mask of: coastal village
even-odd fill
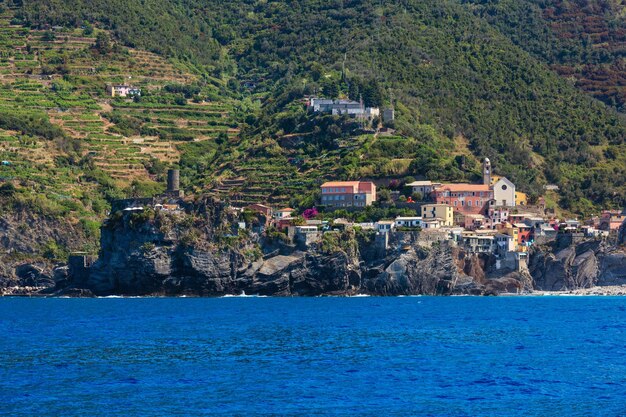
[[[389,184],[385,179],[349,181],[330,181],[320,184],[318,205],[299,211],[291,207],[271,206],[266,200],[244,205],[234,203],[229,207],[240,219],[235,228],[248,229],[260,234],[272,232],[282,233],[287,240],[305,250],[312,245],[320,244],[325,234],[356,228],[376,235],[375,244],[389,250],[391,241],[403,241],[393,238],[404,233],[414,234],[416,244],[428,247],[444,242],[460,247],[470,254],[489,254],[497,259],[497,268],[524,269],[527,265],[529,248],[536,244],[543,244],[556,240],[558,235],[566,234],[574,242],[590,238],[606,238],[617,233],[626,220],[626,210],[603,210],[601,215],[582,220],[575,218],[560,218],[547,208],[543,196],[531,205],[526,193],[519,191],[511,180],[493,173],[491,160],[483,158],[481,183],[445,183],[430,178],[400,184],[399,188],[410,191],[408,197],[398,191],[391,192],[391,201],[380,202],[377,186]],[[383,125],[395,119],[394,108],[365,107],[364,103],[345,99],[330,99],[306,96],[303,101],[308,111],[349,117],[360,121],[363,126],[372,126],[376,118],[377,133],[389,131]],[[168,172],[167,192],[157,198],[121,200],[113,204],[113,210],[141,211],[146,207],[182,214],[184,202],[180,185],[179,170],[171,168]],[[399,208],[409,214],[363,222],[354,222],[345,217],[338,217],[337,213],[356,213],[370,206]],[[131,97],[141,96],[141,90],[131,85],[107,85],[107,93],[112,96]],[[247,222],[245,212],[256,214],[261,221]],[[557,185],[545,185],[545,191],[558,192]]]
[[[626,220],[626,211],[606,210],[599,216],[582,221],[578,219],[558,218],[548,211],[542,198],[534,205],[529,204],[527,195],[517,189],[509,179],[493,174],[490,160],[486,157],[483,162],[483,182],[478,184],[462,183],[445,183],[428,180],[414,181],[403,185],[411,190],[411,197],[403,198],[396,194],[390,204],[415,214],[364,222],[355,222],[333,215],[340,212],[351,213],[361,211],[370,206],[379,206],[376,183],[372,181],[331,181],[321,184],[319,191],[319,205],[300,212],[290,207],[272,207],[262,202],[240,207],[234,205],[228,206],[239,220],[233,228],[253,231],[260,234],[274,232],[282,233],[288,240],[303,250],[321,243],[325,234],[351,229],[358,229],[375,235],[375,244],[388,250],[392,241],[398,242],[397,235],[412,234],[417,245],[428,247],[445,242],[464,249],[468,254],[488,254],[496,257],[496,268],[519,270],[526,268],[529,248],[536,244],[545,244],[565,235],[573,242],[591,238],[606,238],[617,233]],[[180,187],[179,171],[172,169],[168,171],[167,192],[156,198],[120,200],[112,208],[128,212],[141,211],[148,207],[173,213],[183,213],[184,195]],[[256,221],[249,221],[245,213],[254,213]]]
[[[149,219],[154,227],[158,211],[184,232],[197,227],[198,208],[210,197],[228,212],[215,236],[198,227],[196,239],[185,239],[180,248],[190,241],[219,252],[236,247],[246,262],[276,264],[280,257],[337,254],[346,248],[334,243],[348,235],[358,241],[361,252],[376,251],[376,256],[365,255],[354,264],[383,259],[372,271],[381,273],[401,256],[436,254],[439,247],[453,248],[458,257],[484,260],[500,272],[524,270],[550,242],[565,240],[603,244],[624,229],[626,213],[619,208],[619,192],[605,191],[614,198],[595,199],[584,193],[587,205],[573,205],[572,182],[539,170],[537,180],[513,172],[524,163],[512,162],[510,153],[496,159],[495,148],[475,146],[484,135],[479,132],[467,137],[454,130],[431,130],[438,124],[424,116],[414,120],[415,133],[406,129],[407,118],[420,103],[407,102],[358,77],[347,77],[344,69],[323,73],[319,81],[290,91],[279,112],[263,105],[268,86],[261,76],[233,80],[224,86],[216,79],[204,79],[153,54],[131,48],[114,48],[109,35],[100,30],[85,37],[81,29],[44,28],[34,31],[15,26],[9,28],[17,56],[7,60],[5,106],[45,112],[51,134],[59,134],[66,146],[75,138],[80,169],[49,141],[30,140],[24,132],[7,131],[0,163],[8,193],[22,198],[33,193],[32,205],[72,215],[72,223],[85,238],[73,246],[52,235],[41,247],[46,260],[62,261],[68,258],[85,267],[103,253],[102,236],[114,229],[120,211],[129,214],[124,220]],[[134,254],[153,256],[184,237],[160,232],[138,245]],[[85,52],[70,61],[64,76],[49,69],[67,46]],[[620,167],[619,147],[604,159]],[[606,179],[598,174],[599,184],[621,184],[609,175]],[[223,88],[237,93],[236,98],[223,95]],[[262,132],[248,130],[254,125],[264,125]],[[531,150],[529,156],[542,156],[545,151]],[[592,213],[596,214],[578,218],[572,213]],[[102,65],[115,60],[115,68]],[[509,150],[517,143],[507,142]]]

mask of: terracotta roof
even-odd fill
[[[292,208],[285,208],[277,210],[279,212],[291,212],[296,211]]]
[[[321,187],[337,187],[358,186],[359,182],[360,181],[333,181],[329,182],[323,183]]]
[[[486,192],[490,191],[490,186],[486,184],[466,184],[460,183],[462,184],[443,184],[441,189],[448,190],[453,192],[470,191],[475,192],[479,191]]]
[[[331,182],[327,182],[321,185],[322,188],[329,187],[341,187],[352,188],[352,192],[359,192],[372,193],[375,186],[372,182],[364,181],[333,181]]]

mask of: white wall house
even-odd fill
[[[406,184],[406,186],[411,187],[413,193],[420,193],[424,199],[428,199],[433,191],[443,185],[440,183],[434,183],[430,181],[426,180],[424,181],[417,181],[410,183]]]
[[[420,217],[398,217],[395,219],[395,223],[396,227],[422,227],[422,218]]]
[[[376,225],[377,229],[379,233],[388,233],[392,231],[395,227],[396,226],[394,221],[392,220],[382,220],[376,223]]]
[[[493,186],[494,198],[496,206],[515,207],[515,185],[511,181],[504,177],[501,177]]]

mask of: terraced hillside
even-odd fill
[[[9,33],[2,41],[13,45],[6,51],[7,76],[53,76],[37,80],[50,100],[85,100],[81,106],[43,108],[66,133],[81,139],[83,156],[123,184],[152,177],[180,155],[186,186],[193,191],[209,189],[243,202],[261,198],[313,200],[315,185],[325,178],[411,176],[442,180],[472,179],[475,159],[489,156],[497,173],[508,176],[524,191],[539,194],[547,182],[560,185],[562,206],[578,213],[622,204],[625,197],[623,150],[626,139],[626,123],[621,115],[586,95],[550,69],[551,59],[562,53],[583,53],[601,60],[603,48],[595,48],[594,38],[583,48],[576,39],[571,49],[549,26],[548,8],[555,6],[556,22],[570,10],[593,16],[593,2],[528,0],[491,2],[464,0],[317,2],[296,0],[289,2],[220,2],[213,0],[130,0],[39,0],[35,2],[8,1],[16,6],[13,20],[32,29],[12,27],[10,32],[20,31],[21,45]],[[308,117],[300,102],[304,95],[361,98],[371,105],[396,107],[398,140],[379,141],[341,127],[342,121]],[[138,85],[144,91],[140,100],[111,100],[104,97],[103,84],[124,81]],[[608,19],[609,35],[619,40],[619,21]],[[133,49],[137,44],[163,55],[167,60]],[[618,0],[602,0],[601,4],[617,5]]]
[[[1,77],[0,96],[0,111],[18,110],[28,112],[45,112],[52,123],[60,126],[69,137],[80,140],[81,154],[91,159],[95,165],[123,185],[135,179],[146,180],[150,178],[147,168],[153,158],[168,165],[177,163],[180,155],[179,144],[190,141],[213,140],[222,132],[230,136],[237,136],[239,125],[230,118],[231,105],[225,101],[214,102],[207,97],[216,95],[217,86],[207,83],[197,89],[194,100],[180,97],[176,94],[163,92],[164,86],[197,84],[200,78],[184,66],[177,67],[163,58],[151,53],[112,45],[110,50],[103,53],[97,49],[98,35],[107,33],[96,31],[88,35],[81,29],[52,28],[48,30],[33,30],[10,24],[12,13],[8,10],[0,18]],[[105,87],[108,83],[130,83],[142,89],[142,100],[112,99],[106,96]],[[114,121],[124,122],[130,120],[136,121],[137,130],[121,129]]]

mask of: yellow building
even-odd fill
[[[436,219],[440,219],[442,222],[442,226],[454,226],[454,214],[453,207],[449,205],[445,204],[426,204],[422,206],[422,220]]]
[[[488,185],[492,186],[496,184],[495,183],[499,181],[502,177],[497,175],[492,175],[490,178],[490,184]]]
[[[522,192],[517,192],[516,190],[515,195],[515,205],[518,206],[524,206],[528,204],[527,201],[527,194]]]

